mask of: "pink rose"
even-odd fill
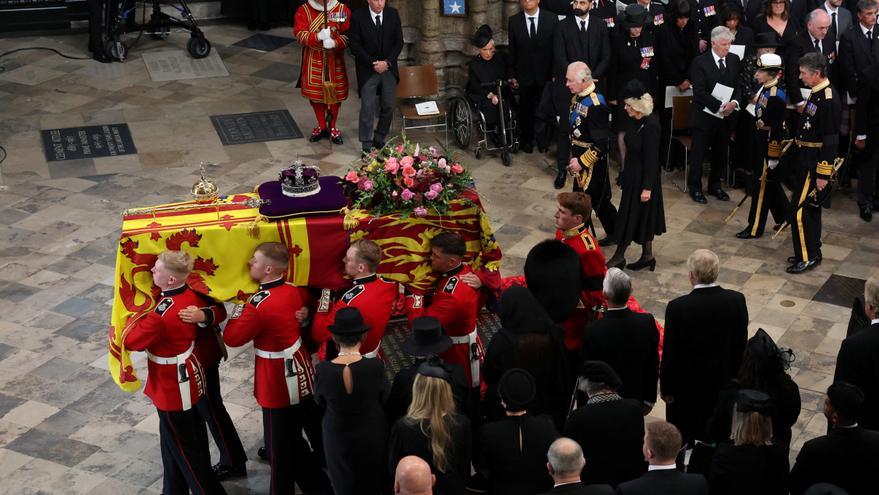
[[[402,144],[398,144],[394,149],[396,153],[400,154],[404,152],[405,148],[406,147]]]
[[[392,175],[396,174],[399,169],[399,163],[395,157],[390,157],[385,163],[384,170]]]
[[[404,156],[401,160],[400,162],[404,168],[408,167],[412,167],[414,163],[414,158],[411,156]]]
[[[425,207],[422,206],[418,206],[420,207],[416,207],[413,211],[413,214],[417,217],[423,217],[427,215],[428,211]]]
[[[347,172],[345,176],[345,180],[352,183],[356,183],[355,184],[359,182],[360,178],[357,172],[352,170],[352,171]]]
[[[442,192],[443,188],[442,184],[438,183],[434,183],[430,185],[430,190],[435,192],[437,193]]]
[[[429,190],[425,193],[425,197],[429,200],[435,200],[439,193],[434,190]]]
[[[358,188],[364,190],[364,191],[368,191],[372,190],[373,186],[373,182],[371,180],[367,179],[359,183]]]
[[[458,174],[463,173],[464,169],[460,164],[456,163],[452,165],[451,170],[453,173]]]
[[[446,158],[442,157],[441,159],[440,157],[437,163],[438,167],[443,168],[447,167],[447,162]]]
[[[391,196],[396,198],[397,196],[398,198],[398,193],[396,190],[392,192]]]
[[[411,165],[407,166],[408,165],[403,164],[402,171],[402,175],[405,177],[413,177],[416,175],[417,171]],[[405,157],[404,160],[405,162]]]
[[[437,158],[439,156],[439,152],[434,146],[430,146],[429,149],[429,151],[430,153],[433,158]]]
[[[408,201],[412,199],[415,195],[412,191],[407,188],[403,190],[401,194],[401,198],[405,201]]]
[[[408,188],[413,187],[415,184],[415,180],[410,177],[404,177],[403,181],[404,185]]]

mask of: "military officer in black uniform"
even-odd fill
[[[788,216],[788,202],[781,184],[779,173],[777,169],[786,137],[785,114],[787,95],[779,86],[779,72],[783,70],[781,57],[773,53],[766,53],[759,57],[754,79],[762,85],[754,97],[754,107],[757,151],[754,157],[751,194],[751,206],[748,219],[748,226],[735,236],[741,239],[758,238],[763,234],[767,218],[767,213],[771,211],[776,224],[782,224]]]
[[[791,200],[791,220],[794,255],[787,260],[791,263],[787,269],[787,273],[803,273],[821,263],[822,257],[820,250],[822,204],[830,194],[829,183],[834,171],[834,163],[838,146],[841,117],[841,102],[838,92],[830,84],[827,74],[827,63],[823,54],[811,52],[799,58],[800,79],[811,88],[811,93],[805,103],[798,128],[794,134],[797,154],[798,177],[795,183]]]
[[[571,158],[568,167],[573,176],[573,191],[585,191],[590,196],[594,210],[606,233],[606,238],[613,233],[617,212],[611,201],[611,190],[608,177],[607,156],[610,135],[609,122],[609,108],[603,95],[597,93],[589,67],[584,62],[573,62],[568,67],[566,74],[566,85],[572,94],[568,120],[570,128]],[[601,240],[599,245],[607,245],[608,240]]]

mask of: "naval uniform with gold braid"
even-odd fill
[[[204,300],[186,285],[161,292],[155,308],[126,329],[123,336],[125,348],[132,351],[146,351],[148,359],[148,376],[144,392],[153,402],[158,412],[160,441],[163,469],[163,493],[168,495],[187,494],[191,491],[195,495],[226,494],[211,468],[205,424],[194,407],[204,395],[204,376],[198,358],[193,352],[197,335],[197,325],[183,322],[178,315],[181,310],[190,306],[201,306]]]
[[[777,167],[782,154],[783,142],[786,137],[785,116],[787,96],[783,90],[778,87],[777,77],[758,90],[755,106],[755,118],[757,151],[753,168],[753,179],[751,197],[751,205],[748,218],[748,226],[744,231],[752,237],[760,237],[764,231],[768,214],[771,211],[776,224],[782,224],[788,217],[789,203],[780,181],[780,173]]]
[[[254,396],[262,408],[266,449],[271,466],[270,494],[293,494],[294,481],[307,493],[325,489],[330,484],[320,466],[319,456],[323,455],[320,426],[320,413],[313,399],[314,370],[311,359],[302,343],[301,327],[295,313],[307,304],[308,296],[306,290],[280,280],[260,284],[260,290],[248,299],[247,304],[237,307],[224,331],[224,340],[230,346],[239,347],[253,340],[255,353]],[[303,437],[304,430],[312,446],[310,450]]]
[[[609,109],[603,95],[596,92],[594,83],[584,91],[571,97],[569,117],[571,148],[571,156],[577,159],[582,169],[580,173],[582,183],[577,178],[578,174],[574,174],[573,191],[585,191],[590,197],[593,208],[607,235],[613,235],[617,211],[611,201],[612,190],[609,182],[607,160],[608,141],[610,137],[609,120]]]
[[[820,178],[830,181],[838,145],[841,116],[841,102],[837,92],[827,79],[813,87],[800,118],[799,127],[794,135],[797,149],[796,161],[798,168],[798,177],[795,183],[790,204],[792,215],[791,223],[795,262],[791,268],[800,262],[815,262],[820,255],[821,219],[822,202],[830,192],[829,182],[823,191],[812,194],[816,189],[816,179]]]

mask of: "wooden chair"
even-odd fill
[[[683,188],[675,184],[683,192],[687,192],[687,177],[690,169],[689,154],[692,148],[693,139],[689,132],[689,115],[693,100],[693,96],[672,96],[672,114],[671,118],[672,124],[668,155],[666,159],[666,164],[670,160],[671,148],[671,140],[677,141],[685,148],[685,161],[684,184]]]
[[[448,132],[446,108],[440,101],[435,100],[440,113],[429,115],[419,115],[414,104],[418,101],[438,97],[438,87],[435,66],[431,65],[407,66],[399,67],[400,79],[397,88],[397,98],[403,100],[398,106],[402,117],[401,135],[405,138],[407,129],[420,129],[443,128],[445,136],[445,146],[448,147]]]

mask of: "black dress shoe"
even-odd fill
[[[871,222],[872,218],[872,208],[870,207],[860,207],[860,211],[859,214],[860,218],[866,222]]]
[[[524,153],[528,153],[529,154],[533,153],[533,145],[530,143],[526,144],[521,144],[521,149]]]
[[[229,466],[222,465],[218,463],[212,467],[213,470],[218,480],[221,481],[232,478],[243,477],[247,475],[246,468],[233,468]]]
[[[656,265],[656,258],[652,258],[648,260],[641,260],[627,265],[626,268],[635,271],[640,270],[644,268],[648,268],[651,272],[655,271]]]
[[[815,262],[816,265],[822,264],[821,263],[823,259],[823,255],[819,253],[818,255],[811,259]],[[787,258],[787,262],[790,264],[794,264],[798,263],[798,259],[795,256],[791,256]]]
[[[706,204],[707,200],[704,195],[701,191],[691,191],[690,195],[693,201],[700,204]]]
[[[744,230],[737,233],[735,236],[740,239],[747,239],[758,238],[759,236],[752,235],[751,232],[751,228],[749,227]]]
[[[340,145],[344,144],[344,141],[340,131],[336,128],[332,128],[329,133],[332,143],[337,144],[335,145]]]
[[[790,265],[786,270],[787,273],[797,274],[798,273],[802,273],[812,269],[820,263],[817,257],[810,260],[797,262]]]
[[[710,192],[713,195],[719,200],[723,201],[727,201],[730,199],[729,198],[728,194],[724,191],[719,188],[715,190]]]
[[[315,127],[312,132],[311,136],[309,138],[309,142],[317,142],[325,138],[329,137],[329,131],[325,129],[320,129],[319,127]]]
[[[555,189],[561,189],[564,187],[566,180],[566,171],[562,170],[557,172],[557,175],[554,181],[554,185]]]
[[[106,55],[102,53],[98,52],[94,52],[92,56],[92,58],[96,61],[103,63],[112,63],[113,59]]]
[[[263,447],[259,447],[258,451],[257,452],[258,457],[263,460],[268,460],[268,455],[267,450]]]

